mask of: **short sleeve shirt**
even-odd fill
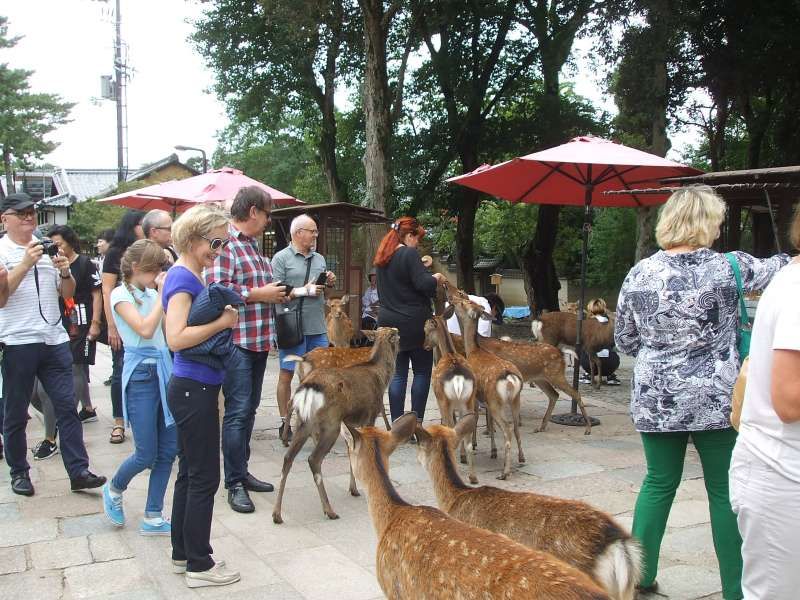
[[[76,283],[74,297],[76,305],[75,313],[76,325],[82,326],[89,325],[94,317],[93,312],[93,291],[101,289],[101,282],[100,275],[94,262],[86,256],[81,255],[69,266]]]
[[[148,339],[142,337],[132,329],[124,319],[117,313],[117,305],[122,302],[129,302],[141,316],[145,317],[151,313],[158,299],[158,294],[156,290],[150,288],[142,290],[121,285],[112,291],[110,297],[110,303],[112,307],[114,322],[125,347],[147,347],[164,348],[166,344],[161,326],[157,327],[152,338]]]
[[[285,283],[297,288],[311,282],[315,281],[320,274],[327,271],[326,259],[320,254],[312,251],[309,256],[305,256],[290,245],[275,254],[271,262],[273,281]],[[320,295],[313,297],[309,296],[305,298],[302,309],[303,329],[304,335],[317,335],[326,333],[326,327],[324,315],[324,297]],[[294,309],[299,303],[301,299],[295,299],[283,306],[289,309]],[[308,260],[311,264],[309,274],[306,279],[305,275],[308,267]]]

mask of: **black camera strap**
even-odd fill
[[[59,316],[58,320],[54,323],[49,322],[45,316],[44,316],[41,304],[40,287],[37,265],[34,265],[34,277],[37,294],[38,307],[39,311],[41,317],[47,324],[52,326],[57,325],[61,322],[62,318],[61,310],[59,310]]]

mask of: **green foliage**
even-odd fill
[[[115,228],[127,209],[107,203],[100,203],[91,199],[77,204],[72,208],[68,225],[75,230],[81,240],[92,243],[96,240],[99,233],[108,228]]]
[[[605,208],[595,210],[593,227],[589,240],[590,252],[587,273],[587,284],[592,287],[598,287],[606,291],[617,291],[634,262],[635,255],[636,215],[635,209],[627,208]]]

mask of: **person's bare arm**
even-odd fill
[[[9,295],[8,278],[8,272],[5,267],[1,262],[0,265],[0,308],[4,308],[7,303]]]
[[[28,246],[21,261],[9,271],[7,280],[8,286],[8,296],[13,295],[28,272],[39,260],[43,253],[43,246],[37,240],[33,240]]]
[[[167,343],[170,349],[175,352],[198,345],[218,332],[235,326],[238,321],[238,309],[227,306],[220,317],[211,323],[195,326],[188,326],[188,317],[192,303],[192,297],[187,292],[178,292],[170,298],[165,320],[165,328]]]
[[[103,297],[101,288],[96,288],[92,290],[92,319],[88,334],[89,340],[95,340],[100,335],[101,329],[101,324],[100,317],[103,310]]]
[[[67,258],[61,254],[59,254],[51,259],[54,267],[56,268],[59,273],[60,281],[60,296],[65,299],[74,297],[76,286],[76,282],[71,272],[69,262]]]
[[[110,294],[116,286],[118,277],[115,273],[102,273],[102,284],[103,306],[108,329],[108,342],[113,350],[119,350],[121,347],[121,340],[113,320],[112,309],[110,302]]]
[[[781,421],[788,424],[800,421],[800,351],[794,350],[774,350],[771,377],[771,395],[773,407]]]

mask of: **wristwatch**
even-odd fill
[[[72,275],[71,271],[68,271],[66,277],[61,271],[59,274],[62,279],[68,279],[72,277]]]

